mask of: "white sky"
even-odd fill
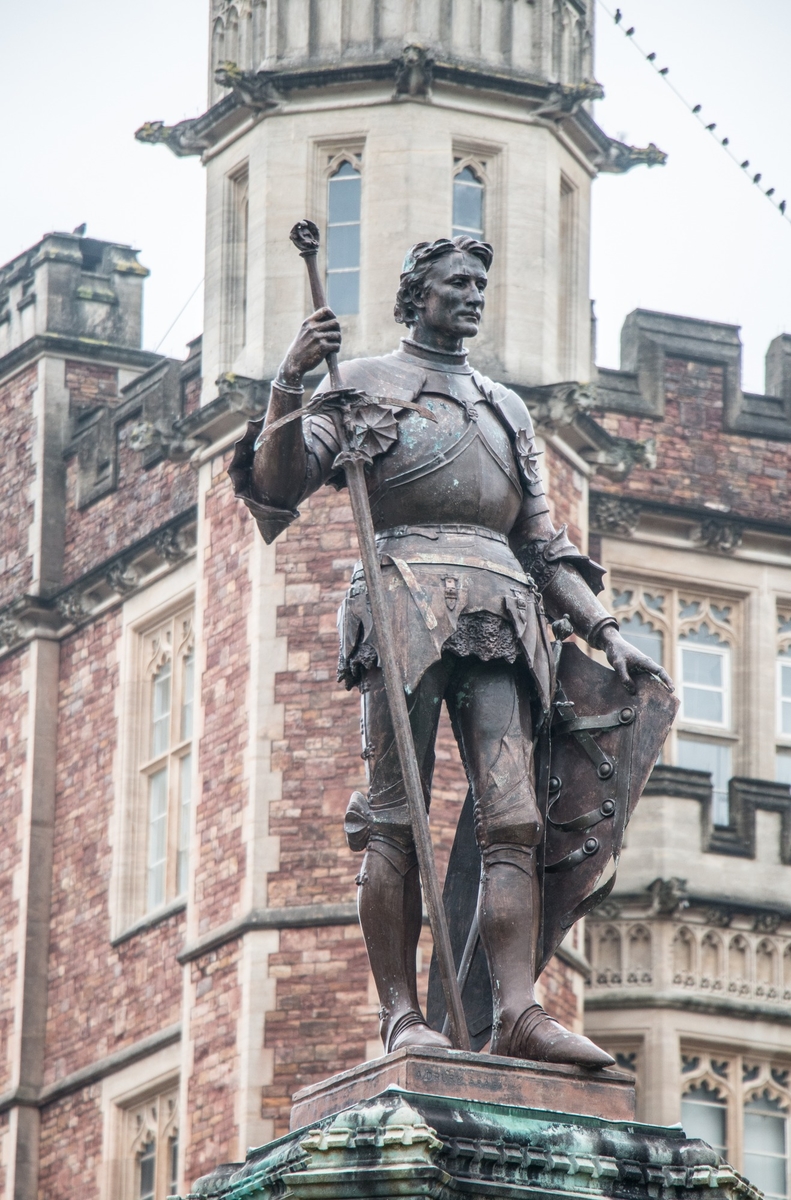
[[[199,161],[134,142],[133,131],[147,118],[175,122],[205,110],[207,0],[41,0],[32,4],[0,0],[0,101],[4,115],[0,199],[0,262],[5,262],[53,229],[69,230],[86,220],[90,235],[134,244],[153,273],[146,286],[145,346],[154,349],[202,276],[204,185]],[[594,189],[591,293],[597,304],[600,365],[617,366],[620,328],[625,315],[636,306],[740,324],[745,345],[745,389],[763,391],[763,357],[771,337],[791,329],[791,229],[696,122],[604,14],[597,1],[597,76],[608,93],[595,112],[605,131],[640,146],[652,140],[669,154],[668,165],[598,179]],[[670,69],[670,78],[731,139],[731,147],[791,202],[791,157],[786,133],[791,25],[791,0],[621,0],[624,28],[634,24],[638,41]],[[202,295],[198,293],[160,349],[182,357],[186,341],[202,330]]]

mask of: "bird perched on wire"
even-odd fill
[[[84,237],[87,231],[87,223],[83,222],[72,230],[73,234],[80,237]]]
[[[615,14],[614,20],[616,24],[619,24],[622,19],[622,12],[618,7]]]

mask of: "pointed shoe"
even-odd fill
[[[498,1048],[492,1052],[527,1060],[576,1065],[599,1069],[614,1065],[614,1059],[585,1036],[575,1034],[567,1030],[537,1003],[527,1008],[516,1020],[509,1038],[505,1039],[498,1038]]]

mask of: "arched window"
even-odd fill
[[[327,296],[329,305],[338,316],[359,312],[361,217],[361,173],[349,160],[344,160],[329,178],[328,185],[327,256]]]
[[[701,1139],[706,1142],[723,1157],[727,1155],[727,1115],[726,1102],[719,1092],[704,1081],[688,1090],[682,1098],[681,1111],[681,1120],[688,1137]]]
[[[775,982],[775,950],[773,944],[764,938],[759,944],[756,950],[755,971],[757,984],[771,987]]]
[[[454,176],[453,191],[453,237],[466,235],[482,240],[484,232],[484,198],[485,188],[483,182],[470,165],[466,165]]]
[[[596,954],[597,982],[604,983],[621,983],[622,955],[621,937],[619,932],[614,926],[608,926],[599,934]]]

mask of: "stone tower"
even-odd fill
[[[590,328],[588,286],[590,186],[598,170],[620,170],[652,158],[611,141],[594,123],[590,102],[603,94],[593,79],[593,0],[223,0],[213,0],[211,14],[211,108],[203,117],[176,127],[146,126],[139,137],[168,141],[178,153],[202,152],[208,175],[207,279],[204,349],[207,381],[229,371],[256,378],[270,377],[307,304],[302,267],[286,237],[293,222],[304,213],[329,230],[328,291],[344,318],[344,356],[385,353],[396,341],[392,304],[403,252],[412,243],[469,228],[495,245],[487,318],[475,349],[477,365],[510,382],[532,385],[590,377]]]

